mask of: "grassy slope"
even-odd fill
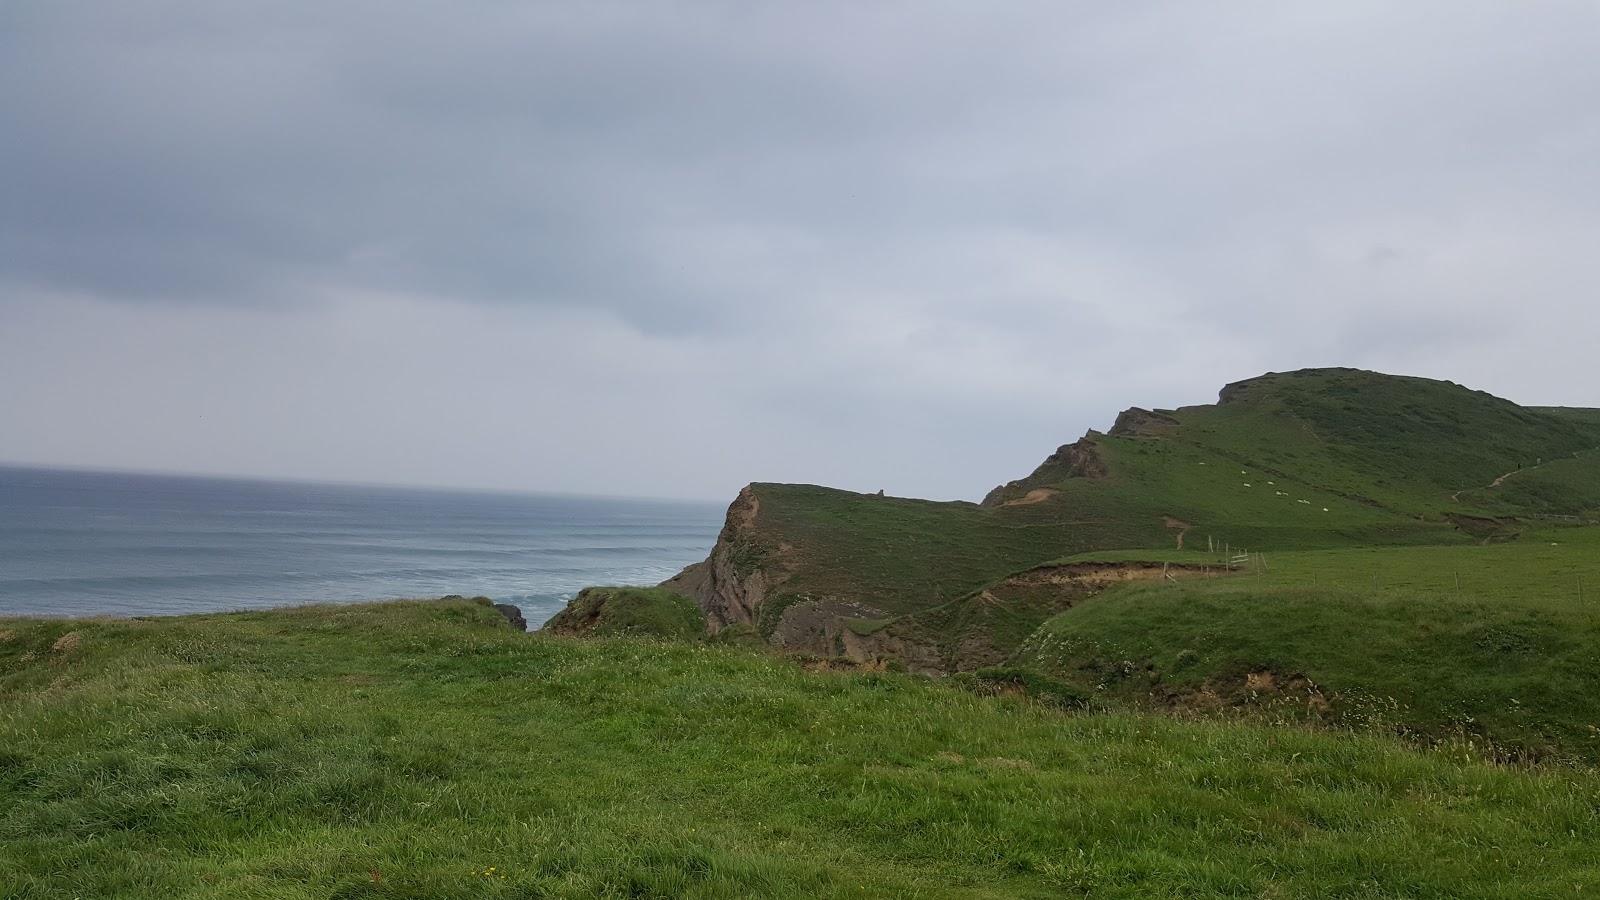
[[[891,612],[907,612],[962,595],[995,579],[1044,559],[1089,548],[1093,544],[1080,534],[1082,525],[1024,507],[997,512],[966,503],[945,503],[873,496],[807,485],[758,484],[753,487],[762,504],[761,523],[771,545],[787,543],[799,565],[786,590],[796,593],[840,593],[866,599]]]
[[[1191,693],[1208,684],[1238,700],[1245,673],[1258,670],[1304,675],[1338,697],[1332,714],[1350,722],[1380,718],[1387,724],[1436,736],[1462,731],[1487,736],[1510,750],[1600,757],[1600,555],[1600,528],[1538,530],[1511,544],[1268,553],[1266,571],[1210,581],[1144,586],[1105,593],[1051,620],[1024,644],[1018,662],[1127,698]],[[1171,561],[1206,562],[1205,553],[1161,553]],[[1578,600],[1578,578],[1588,586],[1584,603]],[[1144,556],[1138,552],[1091,557]]]
[[[907,676],[817,674],[740,650],[626,638],[579,641],[516,633],[486,607],[451,602],[325,607],[151,621],[3,622],[0,626],[0,892],[6,898],[132,897],[986,897],[1133,896],[1578,897],[1600,887],[1600,775],[1577,770],[1527,771],[1474,762],[1459,750],[1418,753],[1377,737],[1252,726],[1188,723],[1130,714],[1064,715],[1016,698],[980,696]]]
[[[1600,409],[1594,408],[1564,407],[1529,407],[1529,409],[1545,414],[1568,420],[1587,424],[1591,426],[1600,427]]]
[[[1554,491],[1600,481],[1600,422],[1572,409],[1561,415],[1532,410],[1448,383],[1347,370],[1318,370],[1265,376],[1229,387],[1227,401],[1172,412],[1179,425],[1152,439],[1097,437],[1096,441],[1111,460],[1116,492],[1131,509],[1161,509],[1235,544],[1265,549],[1450,542],[1452,537],[1443,513],[1538,514],[1550,511],[1545,502],[1488,485],[1521,465],[1532,475],[1536,461],[1566,461],[1538,470]],[[1022,489],[1049,483],[1077,497],[1104,490],[1084,480],[1056,481],[1046,472],[1034,475]]]
[[[1338,547],[1371,544],[1447,543],[1462,540],[1449,523],[1436,516],[1430,522],[1351,498],[1355,487],[1370,490],[1370,486],[1347,471],[1332,466],[1287,477],[1270,472],[1260,464],[1174,437],[1160,440],[1103,437],[1096,439],[1109,459],[1116,483],[1110,486],[1079,480],[1062,483],[1058,502],[1074,505],[1101,494],[1101,503],[1143,519],[1158,520],[1163,514],[1193,525],[1185,540],[1204,542],[1207,536],[1239,546],[1265,549]],[[1165,531],[1157,541],[1142,543],[1147,547],[1175,546],[1175,536]],[[1099,548],[1117,546],[1100,541]]]
[[[1535,510],[1541,515],[1572,517],[1586,521],[1600,521],[1600,458],[1587,455],[1576,459],[1562,459],[1522,470],[1495,488],[1473,492],[1479,496],[1490,496],[1501,503],[1518,509]]]

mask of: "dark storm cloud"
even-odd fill
[[[1358,365],[1463,381],[1529,402],[1600,402],[1583,337],[1600,327],[1589,287],[1600,279],[1600,68],[1591,64],[1600,8],[1588,2],[1076,3],[420,2],[11,1],[0,8],[0,366],[35,383],[24,428],[0,437],[0,459],[87,458],[101,401],[108,421],[141,408],[162,425],[133,462],[308,475],[356,472],[430,422],[550,453],[541,470],[566,471],[589,489],[650,490],[645,468],[639,486],[602,485],[608,469],[575,448],[640,422],[665,433],[739,435],[700,442],[673,463],[691,493],[720,494],[736,478],[792,478],[969,497],[1125,406],[1204,402],[1223,381],[1305,365]],[[551,486],[507,455],[468,463],[441,445],[425,461],[394,459],[389,479],[449,482],[457,470],[488,483]],[[473,366],[374,380],[394,359],[482,353]],[[192,429],[225,388],[239,439]],[[521,396],[542,413],[518,429],[504,423]],[[282,359],[318,360],[290,377]],[[181,448],[215,440],[200,462]]]

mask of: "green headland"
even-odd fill
[[[1591,897],[1600,885],[1600,410],[1526,407],[1448,383],[1346,370],[1307,370],[1230,384],[1214,406],[1127,411],[974,503],[937,503],[797,485],[753,484],[741,491],[707,560],[657,588],[589,588],[542,633],[522,634],[485,600],[419,601],[158,619],[0,621],[0,897],[971,897]]]

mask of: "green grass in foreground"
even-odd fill
[[[1021,698],[987,696],[905,675],[816,673],[738,649],[627,638],[581,641],[512,632],[491,608],[456,601],[325,607],[148,621],[7,621],[0,626],[0,895],[7,898],[950,897],[1584,897],[1600,889],[1600,776],[1591,770],[1498,768],[1451,747],[1422,753],[1380,736],[1175,720],[1132,714],[1065,715]]]
[[[1026,642],[1016,661],[1099,690],[1102,696],[1167,700],[1207,688],[1237,702],[1250,672],[1307,676],[1335,699],[1329,714],[1337,720],[1383,726],[1435,738],[1456,734],[1489,739],[1507,752],[1600,759],[1600,528],[1569,528],[1534,531],[1516,543],[1482,546],[1384,548],[1266,553],[1264,571],[1253,566],[1229,578],[1137,586],[1100,595],[1052,619]],[[1157,553],[1167,561],[1201,564],[1216,561],[1202,553]],[[1589,585],[1582,603],[1577,595],[1580,577]],[[1150,554],[1089,554],[1102,559]]]

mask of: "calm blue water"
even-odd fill
[[[642,500],[454,492],[229,480],[0,467],[0,615],[163,615],[298,604],[461,594],[517,604],[533,628],[558,611],[581,587],[593,584],[655,584],[707,555],[724,513],[719,505]]]

